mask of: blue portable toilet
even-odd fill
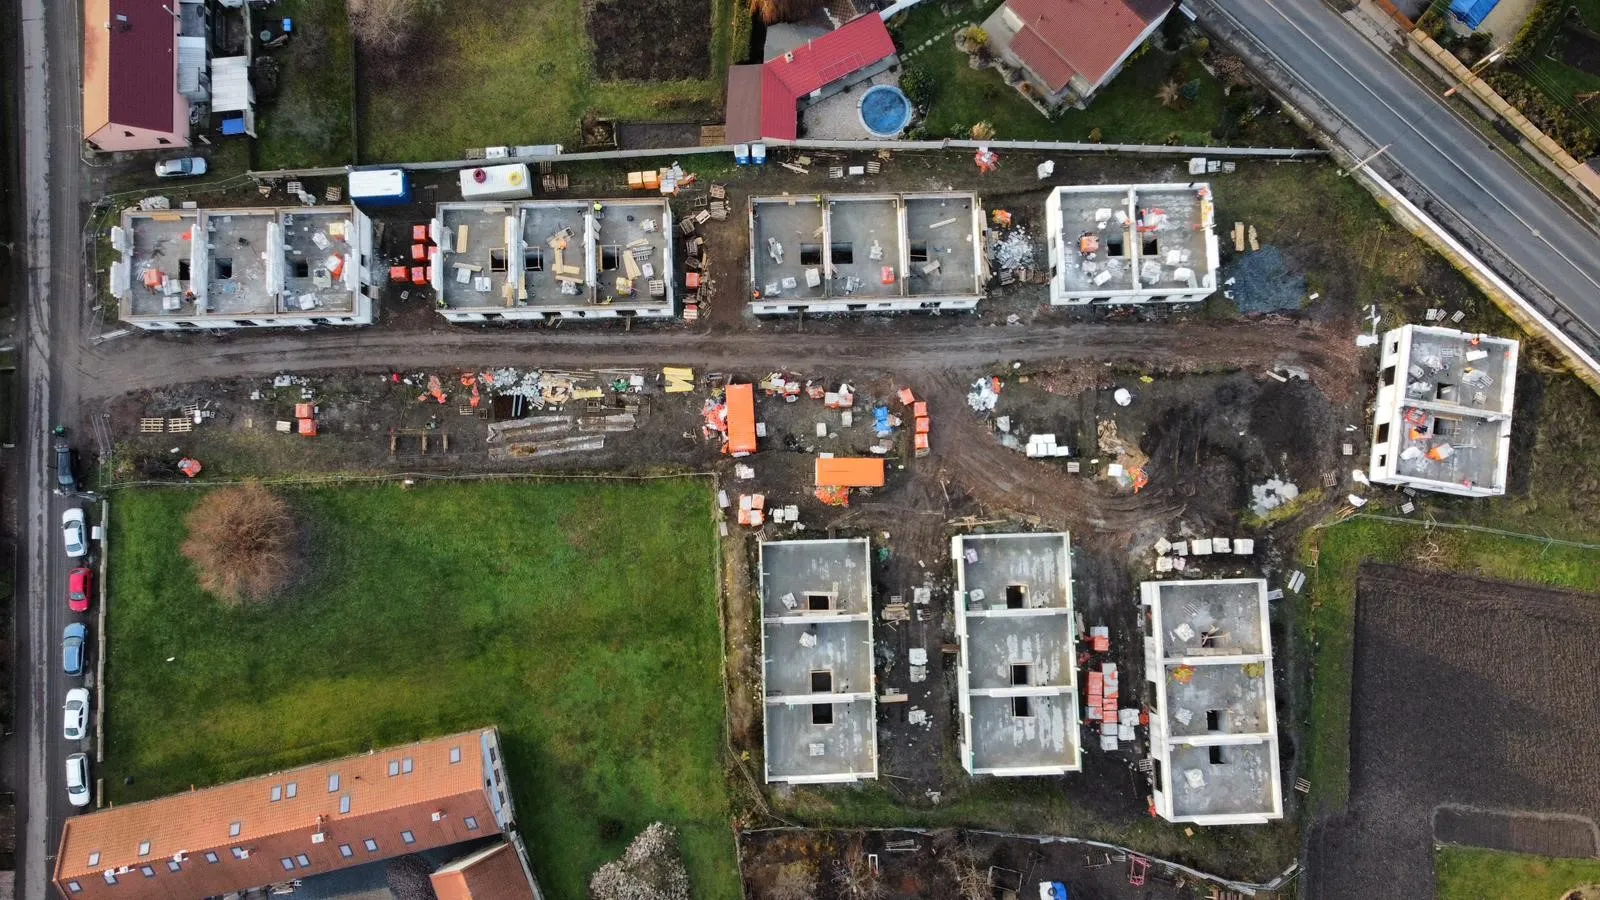
[[[756,143],[751,145],[751,159],[754,165],[763,166],[767,163],[767,149],[765,143]]]
[[[751,164],[751,148],[749,144],[742,143],[735,145],[734,151],[736,165],[741,166],[747,166]]]

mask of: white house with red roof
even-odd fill
[[[765,140],[795,140],[798,136],[798,113],[802,109],[888,69],[898,63],[893,40],[879,14],[868,14],[760,65],[736,65],[729,68],[727,88],[726,138],[731,144]]]
[[[1038,107],[1049,110],[1067,106],[1083,107],[1097,90],[1112,79],[1128,59],[1160,25],[1174,5],[1172,0],[1007,0],[982,24],[989,37],[989,46],[1008,82]]]

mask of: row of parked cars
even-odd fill
[[[87,736],[91,699],[89,688],[77,685],[67,692],[63,708],[62,737],[69,742],[82,740]],[[73,621],[64,628],[62,643],[63,670],[68,677],[84,677],[86,670],[88,627],[83,621]],[[74,505],[64,511],[62,517],[62,538],[67,557],[78,562],[85,561],[89,551],[90,539],[85,511]],[[69,801],[75,807],[87,806],[91,799],[88,754],[78,751],[66,757],[66,784]],[[77,565],[69,571],[67,582],[67,604],[70,612],[80,614],[90,611],[94,570],[84,565]],[[70,466],[58,466],[58,470],[71,474]]]

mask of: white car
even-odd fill
[[[201,157],[187,157],[157,162],[154,173],[159,177],[188,177],[204,175],[208,171],[207,160]]]
[[[64,704],[63,737],[69,741],[82,740],[85,735],[88,721],[90,698],[89,690],[80,686],[68,691]]]
[[[87,754],[79,752],[66,757],[66,783],[69,801],[74,807],[84,807],[90,803],[91,795],[89,780],[89,766]]]
[[[65,510],[62,516],[62,531],[67,556],[75,559],[84,557],[88,551],[88,544],[85,512],[80,508],[75,507]]]

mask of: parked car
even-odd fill
[[[81,740],[85,735],[88,721],[90,694],[87,688],[77,687],[68,691],[65,699],[63,711],[63,737],[70,741]]]
[[[87,612],[90,607],[90,597],[92,582],[92,570],[86,567],[76,567],[69,572],[68,587],[68,604],[71,611],[80,613]]]
[[[69,802],[76,807],[84,807],[90,803],[89,766],[87,753],[79,752],[66,757],[66,783]]]
[[[192,177],[206,174],[208,168],[206,159],[199,157],[186,157],[161,161],[156,164],[155,172],[158,177]]]
[[[64,511],[62,517],[62,530],[65,549],[69,558],[77,559],[85,556],[88,551],[88,542],[85,512],[82,508],[73,507]]]
[[[64,441],[57,441],[55,446],[58,492],[66,494],[74,493],[77,489],[74,467],[74,454],[69,444]]]
[[[79,676],[83,674],[84,666],[84,657],[87,638],[87,626],[82,623],[73,623],[66,626],[63,636],[62,647],[63,666],[65,674],[72,676]]]

